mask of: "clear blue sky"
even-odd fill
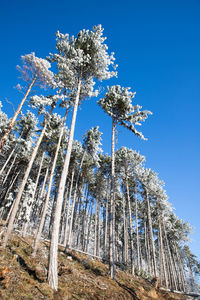
[[[200,160],[199,156],[200,142],[200,121],[199,117],[200,107],[200,1],[196,0],[138,1],[92,1],[36,0],[32,2],[23,0],[15,0],[11,1],[1,1],[0,18],[0,36],[1,40],[0,55],[0,98],[3,102],[5,111],[12,117],[12,107],[4,101],[5,97],[17,107],[21,96],[13,88],[18,82],[18,75],[15,66],[20,63],[20,56],[34,51],[37,56],[45,58],[49,52],[55,52],[55,32],[58,30],[62,32],[76,35],[80,29],[91,29],[93,25],[102,24],[110,51],[114,51],[119,74],[117,79],[104,83],[104,85],[119,84],[123,86],[129,86],[137,93],[135,102],[152,111],[153,115],[145,123],[142,127],[143,133],[150,139],[145,142],[137,139],[130,133],[119,127],[117,148],[123,145],[140,151],[147,159],[147,166],[159,173],[160,178],[166,182],[166,188],[170,201],[176,209],[176,214],[185,221],[188,221],[195,227],[191,247],[194,253],[200,257],[200,194],[199,190],[200,182]],[[83,133],[92,126],[99,125],[103,135],[103,146],[105,152],[110,152],[110,140],[111,120],[96,106],[96,100],[94,99],[85,103],[79,111],[76,127],[76,138],[80,139]]]

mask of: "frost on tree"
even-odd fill
[[[68,34],[63,34],[57,31],[57,49],[58,53],[51,55],[51,61],[56,62],[58,71],[56,78],[57,85],[62,89],[64,89],[68,94],[74,108],[69,136],[68,146],[59,185],[56,204],[55,213],[56,218],[54,220],[52,232],[49,261],[49,265],[48,280],[51,287],[56,290],[58,286],[57,267],[57,252],[58,246],[59,226],[66,180],[68,173],[69,164],[74,134],[77,111],[79,103],[87,97],[95,96],[99,93],[94,89],[95,80],[102,80],[110,78],[117,75],[116,71],[111,71],[109,67],[114,67],[114,56],[112,52],[110,56],[107,51],[108,49],[107,45],[104,43],[105,39],[101,25],[94,26],[92,31],[86,30],[80,31],[76,38],[73,35],[70,39]]]
[[[47,60],[36,57],[34,51],[33,53],[25,55],[21,57],[23,63],[22,67],[17,66],[22,76],[22,79],[26,81],[28,84],[28,86],[24,96],[18,108],[9,124],[8,128],[7,129],[2,137],[0,141],[0,151],[1,153],[3,147],[14,124],[32,88],[34,84],[38,84],[41,88],[45,88],[49,86],[53,88],[55,86],[54,77],[53,73],[48,69],[52,66],[51,65]],[[17,85],[17,88],[21,90],[22,89],[20,85]]]

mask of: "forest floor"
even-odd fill
[[[41,242],[40,248],[36,257],[32,259],[31,255],[33,239],[29,238],[24,238],[13,233],[6,249],[0,249],[0,299],[11,300],[29,300],[52,299],[56,300],[79,299],[103,300],[106,299],[115,300],[122,299],[127,300],[131,299],[142,300],[149,300],[153,299],[158,300],[166,299],[168,300],[191,299],[193,298],[176,293],[168,292],[163,291],[156,287],[148,281],[138,277],[133,277],[128,273],[120,270],[116,270],[116,281],[110,280],[108,265],[101,262],[88,256],[75,251],[70,251],[65,255],[64,248],[60,247],[58,256],[59,258],[58,267],[59,273],[59,288],[57,292],[53,291],[47,283],[47,268],[49,243],[45,242]]]

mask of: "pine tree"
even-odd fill
[[[37,83],[40,87],[41,88],[43,88],[47,86],[51,86],[52,87],[54,85],[53,74],[49,69],[51,65],[47,60],[36,57],[34,51],[33,53],[22,56],[21,57],[23,63],[22,67],[18,67],[23,79],[28,83],[28,87],[22,100],[18,108],[10,122],[5,132],[1,138],[0,143],[0,154],[9,134],[12,129],[15,122],[33,86],[33,85]]]
[[[114,220],[115,202],[115,138],[116,124],[121,125],[133,132],[137,136],[143,139],[145,138],[142,133],[136,130],[135,125],[140,125],[140,122],[145,120],[151,112],[149,111],[140,111],[140,105],[132,106],[132,100],[135,96],[135,93],[131,93],[130,88],[124,88],[117,85],[109,88],[104,98],[99,100],[98,103],[102,108],[112,119],[112,160],[111,183],[111,203],[110,220],[111,224],[110,243],[110,266],[111,278],[114,279],[115,277],[115,234],[114,230],[115,226]]]
[[[102,37],[103,31],[101,25],[93,27],[93,31],[83,30],[78,33],[77,38],[73,37],[69,40],[69,35],[65,35],[57,32],[57,46],[58,54],[54,54],[51,60],[56,62],[58,70],[57,79],[59,86],[69,91],[69,96],[72,101],[74,106],[69,138],[68,146],[58,189],[55,213],[55,218],[53,224],[50,250],[48,276],[48,281],[51,287],[56,290],[58,286],[57,269],[57,253],[58,245],[59,227],[64,193],[64,189],[67,177],[74,133],[77,111],[79,103],[87,97],[98,94],[93,89],[95,79],[99,80],[108,79],[116,75],[116,73],[109,70],[109,66],[113,64],[114,59],[113,55],[109,56],[107,52],[107,47],[104,43],[105,38]]]

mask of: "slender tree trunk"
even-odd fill
[[[33,194],[33,201],[34,201],[35,196],[39,180],[40,175],[44,157],[44,153],[43,151],[42,157],[39,168],[38,174],[36,179],[35,186]],[[28,225],[30,221],[30,213],[29,216],[25,216],[27,217],[27,220],[25,224],[24,223],[23,232],[23,236],[27,235],[26,234]],[[42,196],[44,189],[44,185],[45,187],[48,172],[48,168],[47,167],[45,176],[42,190],[40,198],[42,198]],[[33,203],[32,201],[31,205],[32,207]]]
[[[32,166],[38,151],[40,145],[44,135],[47,125],[47,121],[45,121],[45,123],[39,138],[33,151],[29,162],[21,185],[18,192],[12,212],[9,219],[7,231],[4,238],[3,245],[1,245],[5,248],[7,244],[9,236],[12,230],[16,214],[17,214],[17,212],[20,200],[22,196],[23,191],[28,179]],[[53,106],[50,112],[50,114],[51,114],[53,110]]]
[[[5,177],[2,185],[4,185],[11,171],[17,157],[17,153],[14,157],[14,158],[8,171]]]
[[[183,267],[183,262],[181,261],[181,257],[177,246],[175,242],[174,245],[175,249],[178,262],[181,275],[182,289],[184,291],[186,291],[186,282],[185,273]]]
[[[66,220],[65,225],[64,242],[64,246],[66,246],[67,242],[67,230],[68,226],[69,214],[70,204],[72,191],[74,178],[75,170],[75,166],[72,171],[71,181],[69,195],[67,210]]]
[[[5,198],[6,200],[6,197],[9,192],[12,188],[20,172],[19,170],[18,172],[15,176],[13,180],[6,193]],[[6,223],[7,225],[11,212],[14,205],[14,200],[13,202],[7,216],[6,221]]]
[[[11,158],[16,149],[17,145],[17,143],[9,155],[6,161],[0,171],[0,176],[1,176],[3,172]]]
[[[114,216],[115,208],[115,129],[116,127],[114,119],[112,121],[112,153],[111,172],[111,192],[110,211],[110,271],[111,279],[115,280],[115,220]]]
[[[127,264],[128,258],[128,244],[127,231],[127,227],[126,212],[126,208],[125,197],[123,196],[123,241],[124,239],[123,248],[123,260],[124,264]],[[123,188],[123,193],[124,195],[124,186]]]
[[[108,196],[107,199],[106,206],[105,221],[105,225],[104,240],[104,257],[108,256],[107,255],[107,243],[108,227]]]
[[[148,221],[149,225],[150,237],[152,253],[153,268],[153,272],[154,276],[157,276],[157,268],[156,264],[155,247],[153,233],[152,223],[151,214],[149,199],[149,197],[147,189],[145,187],[146,199],[147,207]]]
[[[147,268],[148,273],[151,274],[151,270],[150,257],[149,244],[148,237],[147,226],[147,222],[148,221],[144,220],[144,226],[145,242],[145,250],[146,254]]]
[[[71,216],[69,229],[68,242],[66,245],[66,252],[70,246],[71,248],[72,242],[72,237],[73,233],[72,230],[74,218],[75,207],[77,200],[77,195],[79,180],[81,172],[81,170],[84,159],[86,152],[85,150],[84,150],[82,158],[80,163],[78,175],[77,175],[75,187],[74,192],[72,207],[71,212]]]
[[[54,219],[53,224],[51,239],[49,259],[48,276],[48,282],[51,288],[57,291],[58,285],[57,262],[58,241],[59,233],[59,227],[61,215],[62,205],[65,188],[66,178],[67,178],[70,159],[71,153],[74,134],[75,125],[77,112],[79,101],[80,90],[81,84],[81,79],[79,79],[75,101],[74,106],[73,114],[72,118],[68,144],[67,151],[61,176],[57,195],[57,199],[55,211],[55,215]]]
[[[95,227],[94,242],[94,255],[97,256],[98,239],[98,198],[96,197],[95,213]]]
[[[169,286],[167,274],[166,265],[165,254],[163,250],[163,240],[162,229],[162,225],[161,216],[159,216],[159,230],[160,246],[160,253],[161,259],[160,263],[162,267],[161,269],[160,267],[160,274],[162,274],[162,269],[163,271],[163,276],[166,288],[170,287]]]
[[[140,248],[140,241],[139,237],[138,224],[138,207],[137,192],[137,188],[136,186],[134,191],[135,201],[135,215],[136,231],[136,239],[137,243],[136,241],[137,247],[137,264],[138,270],[140,273],[141,269],[141,265]]]
[[[163,226],[165,237],[167,248],[168,255],[169,259],[169,265],[171,270],[171,274],[172,288],[175,288],[173,289],[177,290],[177,285],[175,271],[173,262],[171,252],[169,245],[168,239],[164,223]]]
[[[86,191],[85,205],[84,209],[82,221],[81,239],[82,252],[83,251],[84,251],[85,238],[86,228],[86,221],[87,209],[88,205],[89,191],[88,186],[87,184]]]
[[[92,201],[91,206],[89,212],[90,210],[89,217],[88,227],[87,234],[86,246],[85,249],[86,247],[86,252],[88,252],[89,243],[90,231],[92,220],[92,215],[93,203]]]
[[[64,240],[65,227],[66,215],[66,209],[68,200],[69,186],[69,181],[67,181],[66,190],[64,198],[64,200],[62,212],[61,223],[60,238],[60,244],[62,244]]]
[[[0,154],[2,151],[2,149],[4,146],[10,132],[11,131],[14,124],[21,110],[23,105],[27,98],[37,78],[37,74],[33,79],[27,90],[25,95],[20,104],[11,121],[10,122],[10,123],[7,130],[6,131],[0,141]]]
[[[62,126],[60,132],[58,142],[56,149],[50,175],[48,189],[45,201],[42,212],[41,221],[40,219],[40,224],[37,231],[34,243],[32,256],[34,257],[36,254],[39,244],[41,237],[42,230],[44,225],[45,219],[46,214],[49,202],[51,191],[56,164],[59,151],[62,138],[64,130],[65,124],[65,122],[67,115],[68,110],[67,109],[64,117]]]
[[[126,182],[127,196],[128,204],[129,216],[129,220],[130,236],[131,252],[131,272],[133,276],[135,274],[134,261],[134,251],[133,236],[132,219],[132,212],[130,198],[129,189],[128,178],[126,175]]]

